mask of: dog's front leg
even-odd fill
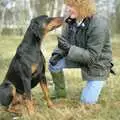
[[[21,64],[20,69],[20,74],[22,82],[24,88],[24,92],[25,100],[24,98],[25,106],[27,107],[28,113],[31,114],[29,115],[34,114],[34,108],[32,100],[31,91],[31,83],[32,75],[31,68],[29,66],[29,62],[28,64],[26,59],[22,59],[21,62],[20,66]]]
[[[47,103],[48,107],[53,107],[53,104],[49,96],[48,88],[47,83],[45,78],[44,80],[40,80],[40,85],[42,89],[44,96],[45,100],[47,100]]]
[[[25,99],[25,104],[27,108],[29,115],[34,114],[35,111],[34,106],[32,100],[28,99]]]
[[[25,93],[25,104],[27,108],[28,112],[31,116],[32,113],[33,115],[35,110],[34,107],[33,102],[31,96],[31,94],[29,93]]]
[[[32,100],[31,91],[31,81],[27,79],[27,80],[24,81],[24,85],[25,95],[24,93],[25,99],[25,104],[27,108],[28,112],[30,115],[35,113],[34,112],[34,110],[35,112],[34,107]]]

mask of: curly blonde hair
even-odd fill
[[[90,16],[96,13],[96,5],[95,0],[64,0],[64,2],[65,4],[73,7],[78,11],[79,17],[85,17]]]

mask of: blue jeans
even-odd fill
[[[94,104],[98,101],[99,97],[100,94],[103,87],[104,87],[105,81],[95,80],[87,80],[86,85],[83,89],[82,92],[80,99],[82,103],[89,104]],[[64,67],[65,69],[65,62],[64,58],[59,61],[58,62],[55,66],[52,66],[49,62],[49,71],[52,72],[58,72],[63,70]]]

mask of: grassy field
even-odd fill
[[[117,74],[116,76],[112,76],[111,74],[104,89],[103,90],[98,103],[97,105],[85,106],[80,103],[79,98],[81,89],[84,87],[85,82],[82,81],[79,69],[72,69],[68,70],[68,69],[64,70],[66,82],[68,97],[67,95],[67,99],[62,100],[54,100],[55,103],[59,103],[59,102],[63,104],[62,107],[55,108],[51,109],[47,108],[46,102],[42,99],[43,95],[41,90],[38,85],[37,87],[36,87],[32,90],[33,96],[36,100],[38,104],[36,107],[36,114],[33,116],[29,117],[26,113],[21,116],[16,116],[7,112],[3,111],[0,108],[0,120],[11,120],[15,119],[20,120],[120,120],[120,52],[120,39],[119,41],[120,35],[115,35],[112,40],[113,46],[113,59],[115,66],[114,68]],[[0,39],[0,83],[3,80],[6,73],[11,60],[15,53],[17,47],[21,41],[23,37],[13,36],[1,36]],[[49,36],[46,36],[42,46],[42,49],[46,58],[46,63],[47,65],[50,56],[53,49],[57,43],[56,36],[52,35],[47,35]],[[53,85],[52,83],[50,74],[46,65],[46,74],[49,84],[50,82],[49,88],[51,94],[53,91]]]

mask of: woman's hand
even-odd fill
[[[62,49],[65,53],[67,55],[71,46],[64,37],[58,37],[58,48]]]

